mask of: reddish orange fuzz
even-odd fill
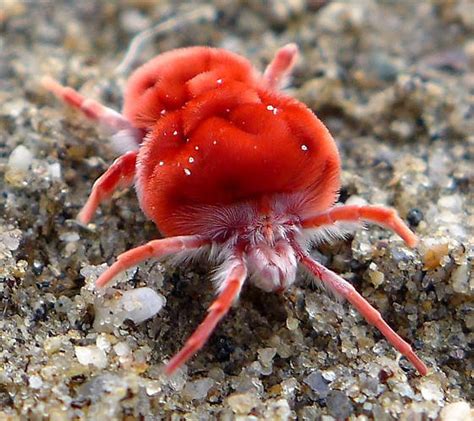
[[[209,309],[208,315],[180,351],[165,367],[166,374],[171,374],[202,348],[216,326],[238,297],[246,280],[267,291],[280,291],[290,288],[295,281],[298,266],[304,267],[334,293],[346,299],[357,308],[367,321],[377,327],[390,343],[413,364],[420,374],[425,375],[429,370],[407,343],[387,325],[378,312],[346,281],[311,258],[308,252],[311,242],[327,240],[341,233],[343,222],[369,222],[384,226],[398,234],[412,248],[418,240],[394,210],[378,206],[335,206],[340,184],[340,159],[334,140],[324,125],[305,105],[282,92],[280,88],[294,66],[298,51],[296,45],[290,44],[280,49],[262,75],[245,58],[225,50],[205,47],[184,48],[161,54],[135,71],[127,82],[123,114],[82,96],[76,91],[45,77],[44,86],[69,105],[79,109],[89,118],[108,126],[114,134],[113,141],[124,152],[94,184],[91,195],[79,215],[80,222],[88,223],[102,201],[110,197],[117,188],[134,185],[143,211],[157,226],[165,238],[155,240],[121,254],[115,263],[98,278],[96,286],[104,287],[119,273],[147,259],[177,254],[183,257],[204,249],[219,266],[215,280],[218,296]]]

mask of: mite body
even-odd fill
[[[324,125],[305,105],[278,90],[296,62],[297,46],[290,44],[280,49],[262,75],[243,57],[225,50],[205,47],[184,48],[161,54],[135,71],[127,82],[123,113],[116,112],[48,78],[43,84],[65,102],[81,110],[86,116],[112,128],[116,145],[125,151],[95,183],[90,196],[78,217],[82,223],[88,223],[101,202],[110,197],[117,188],[134,185],[142,209],[165,237],[125,252],[97,280],[97,287],[104,287],[120,272],[149,258],[161,258],[174,254],[185,256],[205,249],[219,266],[215,281],[218,294],[206,317],[181,350],[166,366],[165,370],[169,375],[203,346],[215,327],[237,298],[246,279],[266,291],[284,291],[294,283],[298,266],[303,266],[326,287],[355,306],[369,323],[377,327],[396,349],[406,356],[423,376],[428,369],[407,343],[391,329],[376,310],[346,281],[311,258],[308,251],[312,242],[325,240],[341,232],[341,223],[372,222],[393,230],[411,247],[416,245],[417,238],[392,209],[376,206],[334,206],[340,186],[340,159],[334,140]]]

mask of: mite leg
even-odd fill
[[[160,258],[183,251],[189,251],[197,249],[208,244],[209,241],[196,235],[190,236],[182,236],[166,238],[152,241],[127,251],[118,256],[116,262],[100,275],[96,282],[96,287],[103,287],[113,279],[117,274],[137,265],[143,261],[150,258]]]
[[[77,217],[80,222],[85,224],[89,223],[101,202],[109,198],[118,187],[126,187],[132,184],[135,174],[136,161],[137,155],[137,151],[131,151],[126,153],[114,161],[114,162],[102,176],[98,178],[94,184],[89,198]]]
[[[178,368],[191,358],[196,352],[202,348],[210,336],[221,319],[226,315],[235,299],[238,297],[244,282],[247,275],[247,269],[243,261],[238,260],[230,269],[220,289],[220,293],[208,309],[208,313],[204,320],[186,342],[184,346],[169,362],[165,368],[165,374],[170,375]]]
[[[143,139],[143,135],[142,131],[136,128],[122,115],[118,112],[101,104],[93,99],[86,98],[71,87],[65,87],[55,80],[45,75],[41,82],[44,87],[55,95],[59,99],[74,108],[78,109],[88,118],[101,124],[106,127],[114,133],[114,142],[119,150],[124,152],[128,150],[136,149]]]
[[[412,232],[399,216],[395,210],[381,206],[368,206],[346,205],[332,208],[326,211],[308,218],[302,221],[302,227],[308,229],[326,225],[331,225],[338,221],[346,221],[350,222],[365,221],[371,222],[388,228],[395,232],[404,240],[406,244],[412,247],[416,246],[418,242],[416,235]]]
[[[289,76],[296,62],[298,52],[298,48],[296,44],[290,43],[278,50],[272,61],[267,67],[263,75],[263,79],[268,88],[277,90],[282,87],[285,83],[286,78]]]
[[[368,322],[376,327],[396,349],[410,361],[421,375],[427,375],[428,368],[414,352],[409,344],[398,335],[383,319],[379,312],[355,290],[353,286],[345,280],[319,263],[315,261],[305,253],[297,245],[296,247],[301,263],[314,275],[318,278],[334,292],[346,299],[357,309]]]

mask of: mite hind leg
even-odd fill
[[[290,74],[296,62],[298,52],[298,48],[296,44],[290,43],[279,49],[270,63],[265,70],[263,75],[263,79],[268,88],[276,90],[282,88]]]
[[[428,373],[428,368],[420,358],[416,355],[411,346],[392,329],[383,319],[380,313],[364,298],[359,294],[351,284],[313,259],[303,251],[296,245],[295,247],[299,256],[301,263],[315,276],[320,279],[322,283],[328,286],[333,292],[349,301],[371,325],[375,326],[396,349],[410,361],[420,374],[424,376]]]
[[[133,182],[135,175],[137,151],[130,151],[116,159],[103,175],[99,177],[93,185],[92,190],[86,203],[78,215],[78,219],[81,223],[85,224],[89,223],[100,204],[104,201],[111,197],[115,190],[121,187],[124,188],[130,186]]]

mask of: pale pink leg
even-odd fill
[[[44,87],[55,95],[59,99],[74,108],[78,109],[87,117],[92,120],[96,121],[110,129],[117,136],[114,136],[114,143],[117,148],[124,152],[130,150],[136,149],[143,139],[143,135],[142,131],[136,128],[122,115],[118,112],[101,104],[93,99],[86,98],[71,87],[65,87],[55,80],[45,75],[41,82]]]
[[[85,224],[89,223],[101,202],[109,198],[118,187],[127,187],[131,185],[135,176],[135,172],[137,153],[136,151],[130,151],[118,158],[113,163],[102,176],[98,178],[94,184],[90,195],[86,203],[78,215],[78,219],[81,223]]]
[[[429,369],[414,352],[409,344],[400,337],[383,319],[379,312],[356,291],[352,285],[342,278],[308,256],[298,245],[294,245],[301,263],[313,274],[318,278],[334,292],[346,299],[357,309],[368,322],[376,327],[396,349],[410,361],[421,375],[426,375]]]
[[[180,236],[154,240],[125,252],[118,256],[117,260],[103,273],[99,277],[96,282],[96,287],[103,287],[109,282],[118,274],[132,267],[137,265],[143,261],[150,258],[160,258],[183,251],[187,251],[194,250],[209,244],[209,241],[196,235],[190,236]]]
[[[338,221],[346,221],[351,222],[366,221],[378,224],[386,227],[392,230],[396,233],[411,247],[415,247],[418,242],[416,235],[412,232],[399,216],[395,210],[381,206],[370,206],[346,205],[333,208],[308,218],[302,221],[302,228],[309,229],[327,225],[331,225]]]
[[[208,314],[204,320],[198,327],[187,341],[184,346],[169,362],[165,368],[165,374],[170,375],[192,357],[196,352],[202,348],[212,333],[219,322],[226,314],[234,301],[238,296],[240,292],[247,275],[247,269],[244,263],[239,260],[232,268],[229,272],[225,280],[218,296],[209,308]]]
[[[296,44],[290,43],[278,50],[273,60],[267,67],[263,75],[263,79],[269,89],[280,89],[285,82],[285,79],[289,76],[296,62],[298,52],[298,48]]]

